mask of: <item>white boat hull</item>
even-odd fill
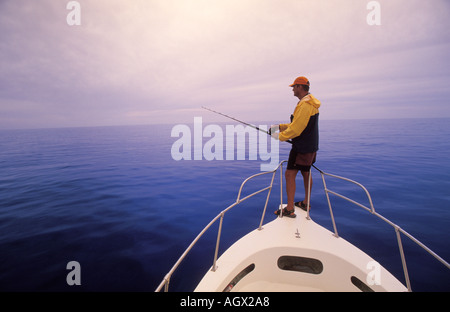
[[[209,270],[194,290],[198,292],[220,292],[225,291],[258,292],[273,292],[280,291],[284,292],[359,291],[407,291],[406,287],[389,272],[362,251],[342,238],[334,236],[331,232],[309,219],[303,210],[296,208],[297,218],[280,217],[267,224],[260,230],[255,230],[234,243],[217,261],[216,271]]]

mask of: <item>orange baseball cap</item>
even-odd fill
[[[310,83],[309,81],[306,77],[300,76],[302,77],[297,77],[294,82],[294,83],[289,86],[292,87],[295,85],[308,85],[309,87]]]

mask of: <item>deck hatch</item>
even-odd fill
[[[278,267],[283,270],[293,271],[314,274],[320,274],[323,270],[323,266],[322,262],[316,259],[304,257],[294,256],[281,256],[277,262]]]
[[[374,292],[374,290],[372,289],[359,279],[357,277],[353,276],[351,277],[351,281],[353,284],[354,285],[363,292]]]
[[[252,264],[248,266],[233,278],[233,280],[227,285],[223,291],[224,292],[228,292],[243,278],[255,269],[255,264]]]

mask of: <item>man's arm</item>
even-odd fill
[[[286,141],[294,138],[298,136],[303,132],[306,127],[308,123],[313,110],[313,106],[305,102],[298,106],[294,112],[294,118],[290,124],[280,124],[279,140]]]

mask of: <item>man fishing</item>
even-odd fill
[[[287,205],[280,213],[280,210],[275,211],[275,214],[295,218],[294,205],[306,211],[310,202],[308,187],[309,182],[312,189],[312,177],[310,177],[310,169],[316,160],[316,152],[318,151],[319,139],[319,133],[318,124],[320,101],[309,93],[310,83],[306,77],[298,77],[291,85],[294,95],[300,100],[297,105],[291,118],[291,123],[271,126],[270,130],[271,136],[282,141],[292,140],[292,148],[289,155],[287,169],[285,173],[287,200]],[[305,192],[305,197],[303,201],[293,203],[294,199],[296,187],[295,181],[298,171],[302,173]]]

